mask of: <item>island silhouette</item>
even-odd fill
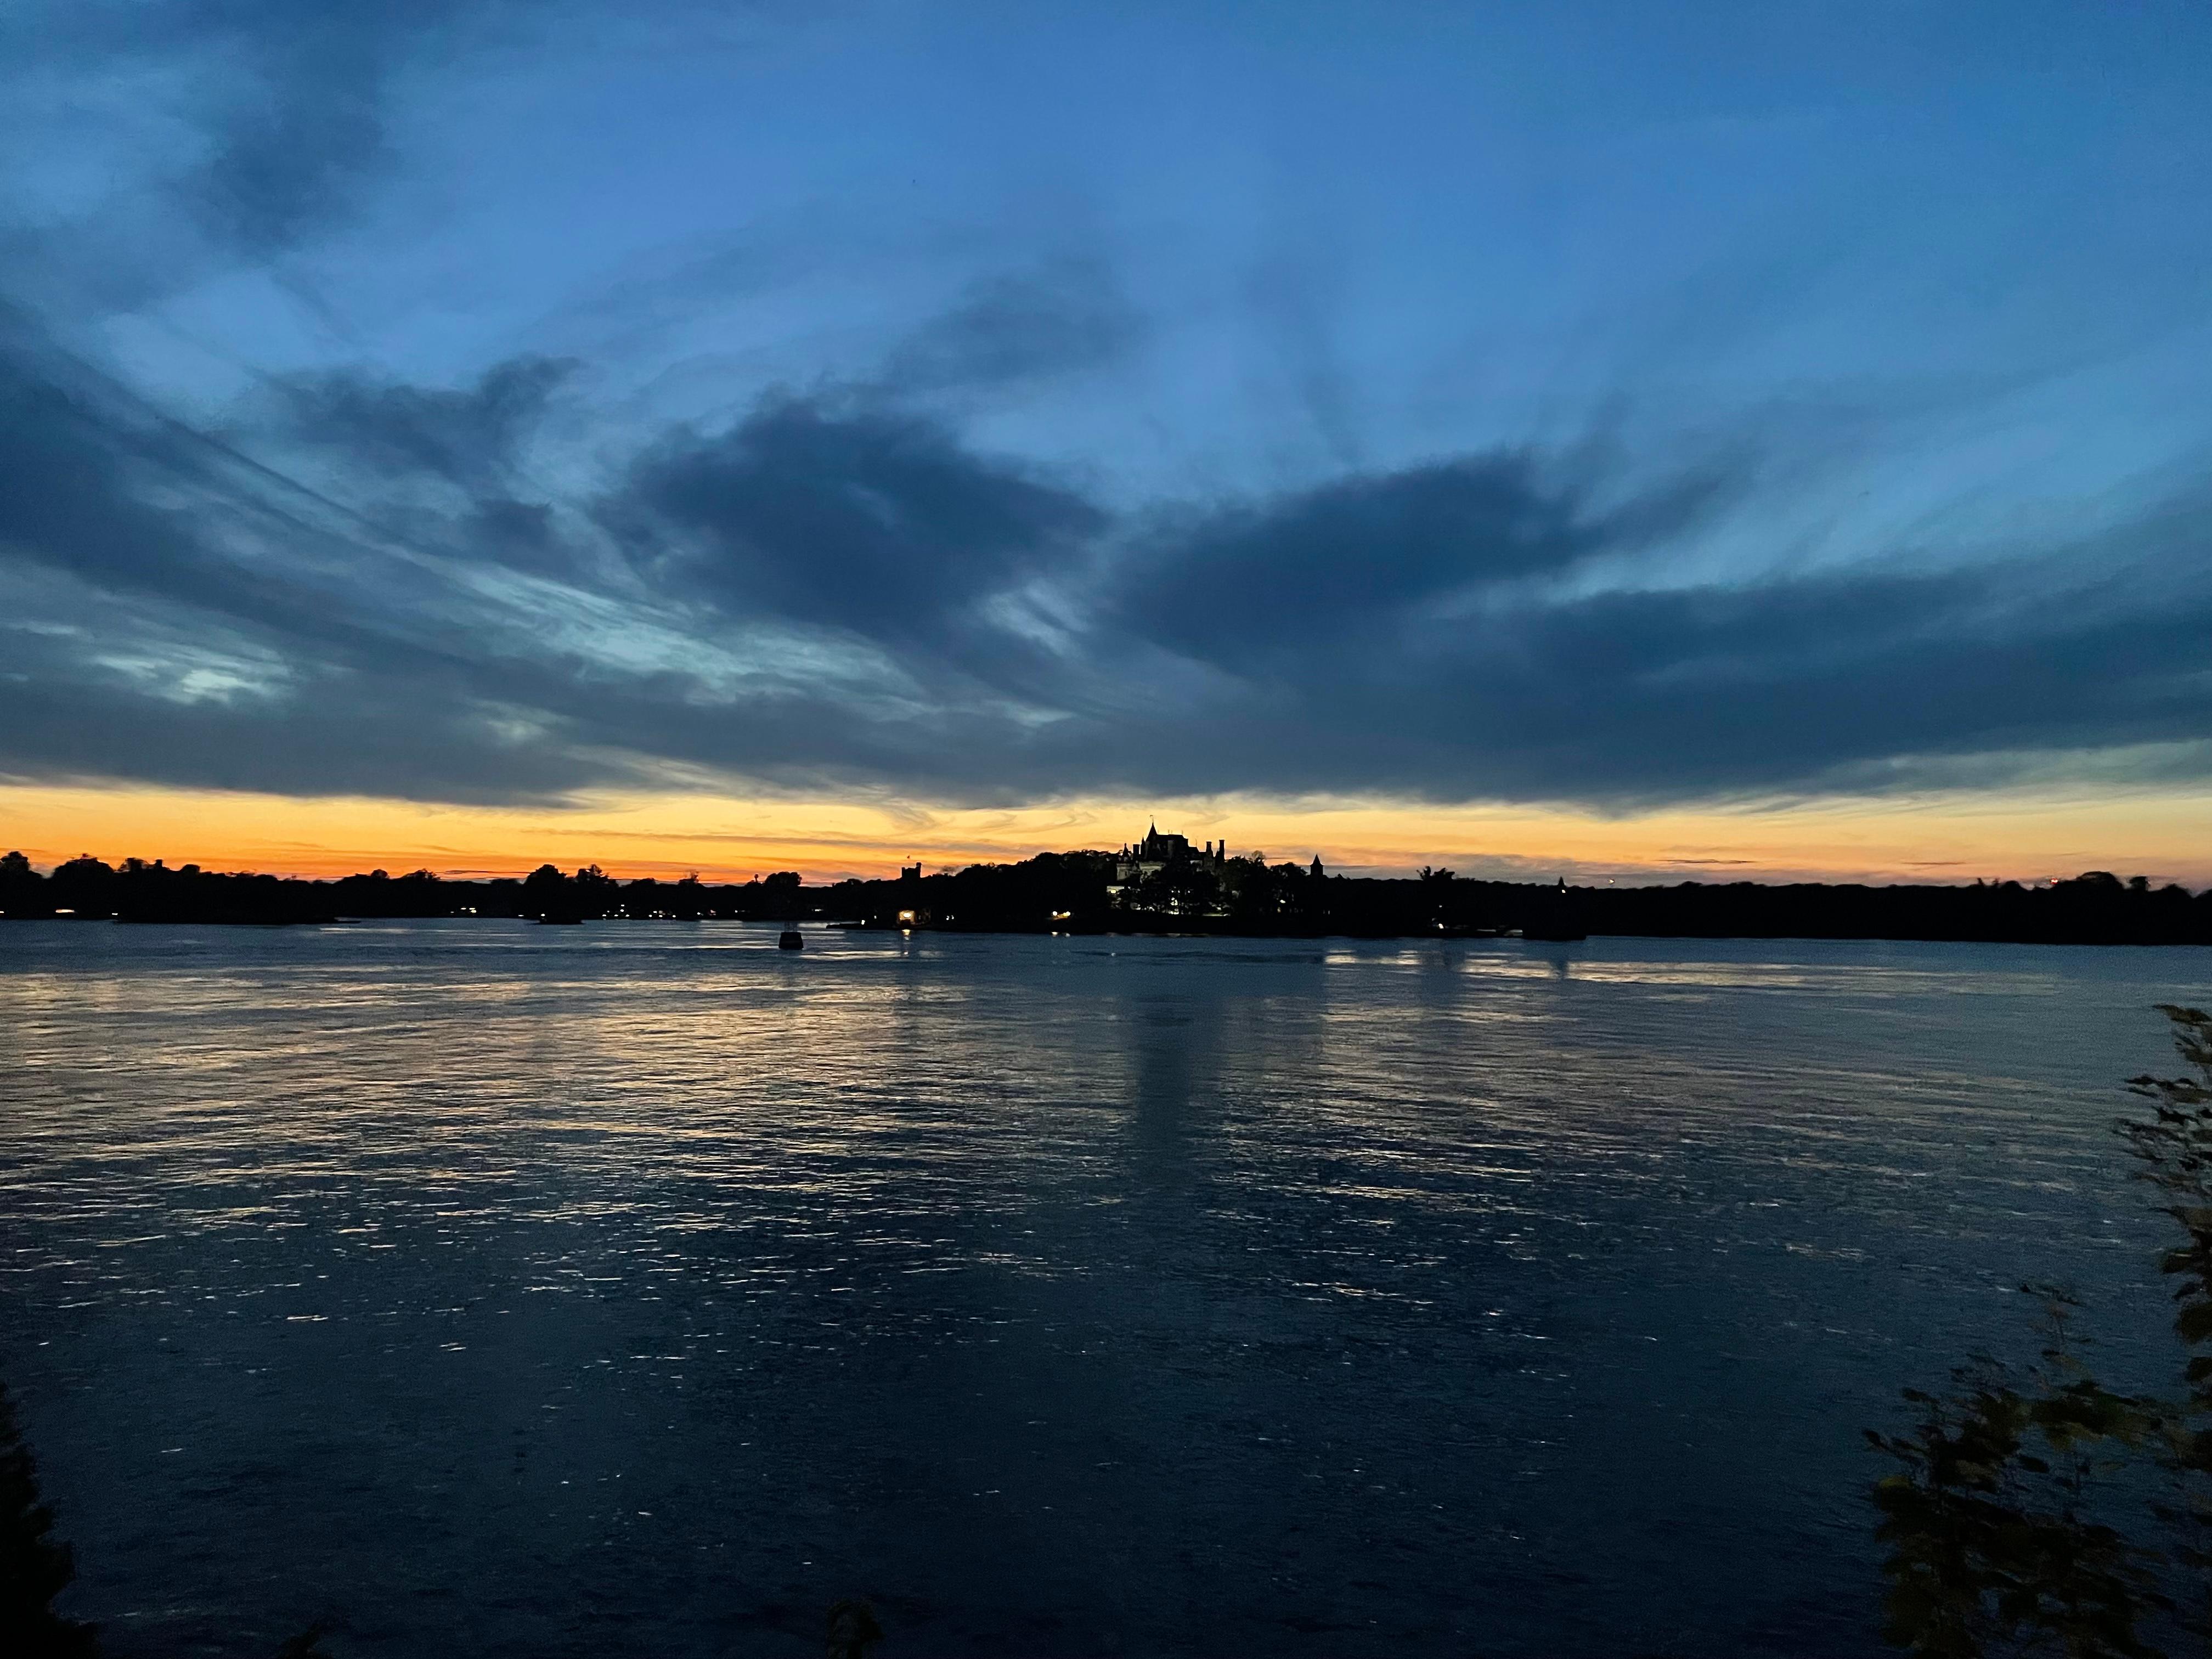
[[[1968,885],[1685,882],[1635,886],[1470,879],[1437,867],[1408,878],[1332,875],[1319,860],[1277,861],[1153,833],[1119,850],[1073,850],[927,874],[915,863],[894,878],[806,884],[797,872],[777,872],[742,883],[611,878],[594,863],[568,872],[545,863],[524,878],[452,879],[422,869],[395,877],[380,869],[335,879],[308,879],[127,858],[118,866],[81,854],[42,874],[21,851],[0,855],[0,919],[293,925],[356,919],[498,917],[561,924],[620,920],[722,921],[981,933],[1167,933],[1262,937],[1519,937],[1560,941],[1589,935],[1833,939],[2142,945],[2212,944],[2212,894],[2098,871],[2045,884],[1978,880]]]

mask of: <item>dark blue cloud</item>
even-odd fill
[[[1009,386],[1046,376],[1082,373],[1109,365],[1125,357],[1145,336],[1144,322],[1099,260],[1066,258],[1031,272],[997,276],[976,283],[951,307],[915,330],[889,353],[880,381],[885,392],[903,394]]]
[[[100,100],[126,86],[148,114],[187,122],[197,136],[156,159],[161,201],[181,210],[210,240],[240,256],[271,258],[352,217],[370,187],[396,160],[389,123],[394,82],[411,65],[526,25],[530,14],[504,0],[385,0],[375,6],[296,8],[277,0],[71,0],[66,4],[30,0],[0,24],[0,58],[16,65],[18,97],[35,79],[71,76]],[[127,193],[95,210],[150,219],[149,202]],[[158,258],[127,280],[162,281]]]
[[[333,370],[286,377],[271,390],[282,406],[276,413],[288,440],[299,446],[338,452],[348,464],[397,477],[423,477],[480,488],[507,477],[554,392],[576,367],[571,362],[526,356],[497,363],[470,386],[452,390],[422,388],[372,378],[354,371]]]
[[[919,417],[868,410],[841,415],[793,398],[772,401],[720,435],[673,434],[641,460],[605,515],[655,580],[702,592],[735,614],[763,614],[901,639],[927,634],[943,619],[1052,566],[1105,523],[1100,510],[1070,491],[968,452],[937,424]]]
[[[1208,514],[1164,531],[1123,563],[1115,587],[1116,607],[1131,629],[1192,656],[1239,669],[1297,660],[1315,645],[1334,641],[1376,648],[1376,629],[1395,629],[1427,610],[1518,578],[1562,572],[1590,555],[1627,551],[1679,529],[1716,485],[1705,477],[1682,479],[1644,499],[1601,510],[1557,464],[1525,450],[1455,459],[1382,475],[1356,476],[1283,498]]]

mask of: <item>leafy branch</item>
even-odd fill
[[[2172,1631],[2212,1648],[2212,1015],[2162,1004],[2189,1077],[2130,1079],[2129,1089],[2153,1103],[2152,1116],[2115,1124],[2182,1237],[2159,1257],[2161,1272],[2179,1278],[2174,1332],[2184,1350],[2184,1394],[2171,1401],[2116,1393],[2089,1372],[2071,1321],[2080,1304],[2059,1285],[2023,1285],[2041,1304],[2045,1340],[2039,1364],[2017,1376],[1985,1355],[1954,1371],[1951,1389],[1940,1395],[1906,1389],[1918,1420],[1900,1436],[1867,1431],[1869,1443],[1899,1466],[1872,1489],[1888,1584],[1884,1635],[1892,1644],[1936,1659],[2055,1653],[2070,1659],[2161,1659],[2147,1630]],[[2148,1518],[2156,1543],[2130,1533]]]

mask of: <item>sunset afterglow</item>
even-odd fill
[[[1084,800],[1012,809],[939,809],[804,799],[744,801],[694,794],[599,797],[562,810],[495,809],[202,792],[21,787],[0,790],[0,825],[41,865],[83,852],[313,876],[426,867],[443,875],[520,874],[546,860],[568,868],[593,861],[618,877],[683,875],[739,881],[777,869],[797,869],[811,882],[887,875],[915,859],[934,870],[982,861],[1011,862],[1045,850],[1120,846],[1153,823],[1301,863],[1316,853],[1346,872],[1400,875],[1427,864],[1495,878],[1965,880],[1984,878],[2044,880],[2100,866],[2197,886],[2212,884],[2212,796],[2160,791],[2087,799],[1996,793],[1905,800],[1850,800],[1603,817],[1571,811],[1351,802],[1170,798],[1154,802]]]

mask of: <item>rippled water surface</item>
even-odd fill
[[[1605,940],[1576,947],[812,934],[797,956],[739,925],[609,924],[568,930],[483,921],[266,932],[57,924],[0,925],[0,1352],[81,1572],[73,1609],[103,1622],[112,1654],[256,1652],[325,1613],[344,1656],[816,1654],[829,1601],[866,1594],[890,1633],[879,1654],[1861,1655],[1876,1650],[1861,1425],[1896,1421],[1895,1394],[1978,1346],[2022,1346],[2021,1278],[2070,1278],[2111,1329],[2110,1366],[2147,1361],[2126,1337],[2164,1317],[2143,1265],[2153,1234],[2108,1131],[2122,1077],[2165,1062],[2156,1000],[2212,999],[2212,952]]]

